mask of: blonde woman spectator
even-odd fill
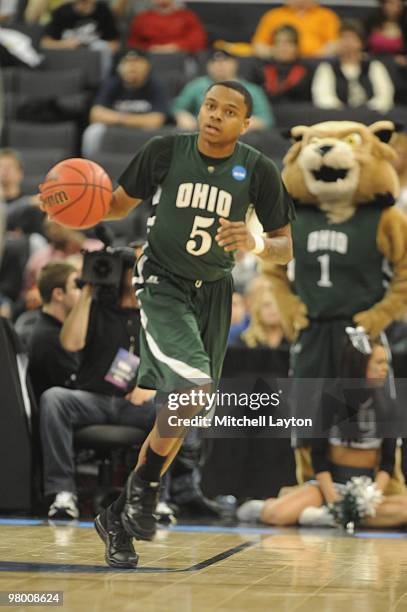
[[[273,293],[270,288],[267,287],[256,292],[251,298],[250,312],[251,316],[249,327],[241,334],[240,339],[236,341],[236,345],[242,343],[250,348],[267,347],[273,349],[286,347],[287,345],[282,326],[280,316]]]

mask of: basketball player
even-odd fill
[[[199,114],[199,133],[152,138],[139,152],[119,179],[119,186],[113,195],[108,219],[120,219],[144,200],[151,198],[155,215],[150,218],[148,243],[138,262],[134,283],[141,310],[141,361],[138,374],[138,387],[168,392],[216,389],[226,348],[231,313],[233,252],[238,249],[284,265],[293,258],[290,223],[294,216],[292,203],[273,162],[258,151],[237,141],[249,126],[253,100],[248,91],[237,82],[224,81],[209,87]],[[136,567],[138,560],[131,539],[151,540],[155,533],[154,511],[156,504],[160,478],[176,455],[186,431],[184,426],[165,427],[168,415],[165,411],[161,422],[156,423],[141,451],[137,465],[120,497],[105,511],[96,517],[96,529],[106,545],[106,561],[113,567]],[[264,237],[252,235],[244,221],[251,203],[265,231]],[[202,401],[196,405],[191,401],[172,415],[190,417],[207,407]]]

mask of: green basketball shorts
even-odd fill
[[[217,281],[207,282],[198,279],[194,281],[175,276],[143,255],[137,261],[136,272],[133,281],[140,307],[142,329],[140,340],[140,362],[137,383],[140,387],[154,389],[165,392],[171,392],[211,383],[216,386],[220,377],[227,344],[230,325],[233,282],[231,275]]]
[[[348,337],[345,331],[346,325],[355,326],[350,318],[349,320],[315,322],[311,321],[309,327],[301,331],[298,338],[291,348],[291,373],[294,378],[322,378],[332,379],[340,376],[340,370],[343,357],[343,350]]]

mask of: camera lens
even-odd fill
[[[93,271],[96,276],[100,278],[105,278],[111,274],[112,272],[112,268],[111,264],[108,260],[104,259],[100,259],[95,262],[95,263],[93,267]]]

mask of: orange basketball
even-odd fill
[[[78,158],[72,158],[61,161],[49,171],[40,187],[42,208],[52,220],[64,226],[77,229],[89,228],[99,223],[109,210],[112,193],[112,184],[109,177],[101,166],[90,160]]]

